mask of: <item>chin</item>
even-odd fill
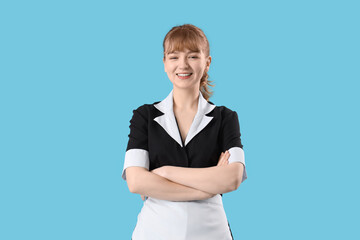
[[[175,88],[182,89],[186,90],[184,89],[190,89],[197,88],[198,85],[196,84],[173,84],[174,89]]]

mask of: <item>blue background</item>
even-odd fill
[[[132,110],[145,103],[151,103],[164,99],[171,90],[172,85],[164,71],[162,60],[162,40],[172,26],[190,23],[202,28],[209,39],[212,59],[209,75],[216,85],[211,101],[219,106],[224,105],[238,112],[246,159],[248,178],[237,191],[225,194],[223,198],[226,213],[235,239],[359,239],[359,133],[359,68],[360,64],[359,1],[321,1],[317,0],[287,1],[268,1],[181,1],[134,1],[130,3],[115,1],[1,1],[0,6],[0,205],[0,239],[130,239],[142,204],[140,196],[129,192],[126,183],[121,177]]]

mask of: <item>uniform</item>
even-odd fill
[[[244,155],[237,113],[223,106],[215,106],[212,102],[208,102],[199,91],[198,106],[197,112],[184,142],[181,136],[173,110],[173,89],[164,100],[150,104],[144,104],[133,111],[133,115],[130,121],[130,132],[122,174],[122,178],[126,180],[126,168],[133,166],[139,166],[151,170],[167,165],[183,167],[202,168],[216,166],[221,153],[229,149],[229,163],[236,162],[241,162],[244,166],[242,182],[247,178]],[[230,227],[225,214],[222,201],[222,194],[218,194],[213,197],[205,200],[184,201],[183,202],[162,200],[149,197],[145,200],[137,219],[137,223],[132,236],[132,240],[199,240],[203,239],[210,240],[233,240]]]

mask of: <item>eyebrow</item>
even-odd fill
[[[175,51],[171,52],[166,53],[169,55],[170,54],[174,54],[180,52],[178,51]],[[200,53],[200,51],[190,51],[187,53]]]

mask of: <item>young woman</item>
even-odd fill
[[[132,235],[133,240],[220,240],[234,239],[222,204],[222,194],[236,190],[243,181],[247,178],[244,155],[237,113],[224,106],[217,106],[209,100],[211,93],[208,86],[214,86],[209,83],[207,73],[210,67],[211,59],[208,40],[202,30],[190,24],[173,27],[167,34],[163,42],[164,54],[163,60],[165,71],[173,85],[173,89],[164,100],[141,106],[134,110],[130,125],[130,131],[122,176],[127,182],[130,192],[140,194],[145,201],[137,219],[137,223]]]

